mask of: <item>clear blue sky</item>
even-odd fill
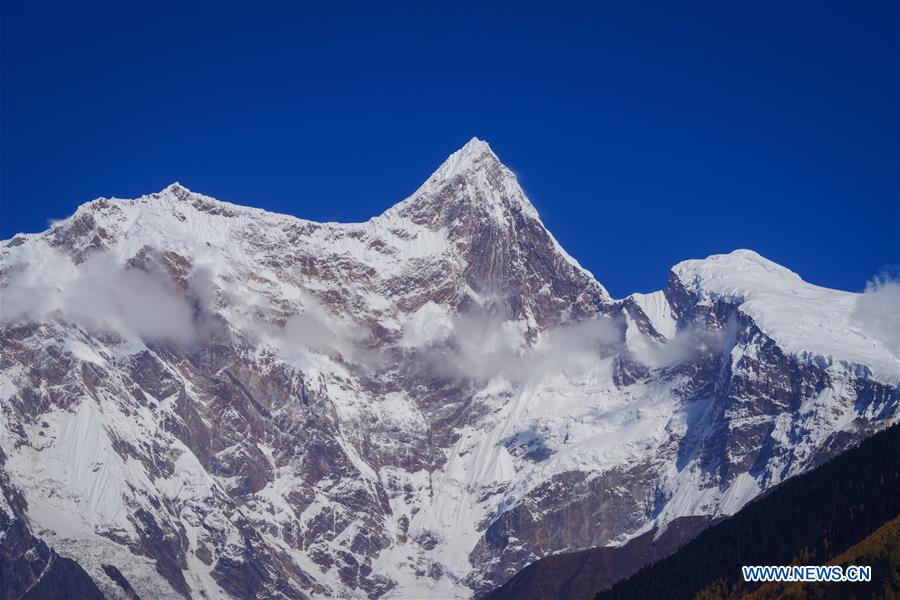
[[[503,161],[514,170],[551,231],[616,296],[664,287],[669,267],[680,260],[747,246],[819,284],[857,291],[884,266],[900,263],[900,191],[898,187],[898,2],[814,2],[440,3],[398,4],[166,3],[2,2],[2,93],[0,238],[46,228],[48,220],[67,216],[81,203],[98,196],[136,197],[176,181],[211,196],[317,220],[366,220],[411,193],[446,156],[474,135],[489,141]]]

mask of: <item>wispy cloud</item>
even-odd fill
[[[268,346],[288,362],[304,368],[316,362],[316,356],[340,357],[346,363],[369,369],[382,369],[392,352],[403,352],[407,362],[440,376],[458,379],[489,379],[499,375],[518,382],[537,379],[553,373],[582,374],[615,355],[625,355],[651,368],[663,368],[695,358],[700,352],[719,349],[729,334],[727,330],[708,330],[699,326],[685,329],[663,343],[641,336],[626,343],[624,319],[601,316],[582,321],[564,323],[537,333],[528,330],[524,321],[512,318],[502,297],[492,298],[459,314],[431,301],[405,319],[396,350],[374,342],[369,328],[334,314],[310,292],[300,292],[299,302],[290,307],[276,303],[266,294],[236,286],[231,276],[221,277],[201,261],[190,269],[185,287],[178,287],[168,274],[151,263],[147,270],[126,267],[107,252],[96,253],[78,266],[67,255],[49,250],[27,264],[7,265],[8,278],[0,296],[0,321],[4,324],[25,320],[55,320],[73,323],[88,330],[108,332],[130,340],[169,341],[186,345],[221,333],[226,322],[217,316],[226,314],[231,327],[252,343]],[[897,297],[897,284],[878,284],[860,300],[859,318],[880,331],[891,326],[882,324],[893,318],[893,332],[897,329],[897,312],[889,302]]]
[[[537,378],[551,371],[573,372],[591,368],[602,357],[611,355],[622,345],[624,338],[623,325],[620,321],[605,317],[564,324],[545,331],[535,340],[530,340],[523,322],[512,319],[501,311],[476,308],[461,314],[451,314],[443,307],[430,302],[410,316],[405,324],[401,344],[411,360],[419,361],[424,367],[442,376],[467,379],[488,379],[495,376],[503,376],[516,381]]]
[[[75,265],[67,255],[54,251],[48,251],[28,264],[10,266],[11,275],[1,292],[0,321],[3,325],[24,320],[58,320],[72,323],[89,330],[113,333],[125,339],[168,340],[189,344],[196,336],[191,306],[172,281],[162,273],[129,268],[119,263],[109,253],[95,253],[80,265]]]
[[[699,324],[693,324],[679,330],[669,339],[661,343],[647,337],[642,337],[636,342],[630,345],[630,350],[634,359],[650,368],[666,368],[677,364],[691,361],[696,359],[704,353],[716,353],[728,348],[733,342],[737,325],[735,318],[730,318],[723,328],[712,328]]]
[[[852,315],[854,321],[870,335],[883,343],[895,356],[900,357],[900,282],[899,273],[895,271],[878,276],[869,282],[863,294],[858,297]]]

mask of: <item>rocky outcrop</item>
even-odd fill
[[[668,524],[664,530],[653,529],[620,546],[593,548],[572,553],[550,555],[531,564],[500,587],[482,596],[482,600],[564,600],[570,598],[589,598],[598,592],[635,573],[642,567],[667,557],[712,523],[708,517],[680,517]]]

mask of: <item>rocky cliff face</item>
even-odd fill
[[[761,491],[898,419],[898,358],[854,317],[859,295],[817,288],[753,253],[742,251],[675,266],[665,291],[616,300],[547,233],[513,176],[484,142],[474,140],[452,155],[411,197],[364,224],[320,224],[217,201],[176,185],[133,201],[96,199],[40,235],[19,235],[1,244],[0,423],[5,523],[14,518],[61,556],[77,562],[107,597],[464,597],[492,588],[538,557],[562,551],[619,544],[682,517],[730,515]]]

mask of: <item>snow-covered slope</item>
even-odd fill
[[[82,566],[106,595],[125,598],[129,587],[143,597],[468,597],[500,582],[543,554],[622,542],[680,516],[731,514],[761,491],[897,419],[899,359],[858,318],[860,294],[824,290],[747,250],[678,264],[665,290],[616,300],[549,235],[513,176],[484,142],[474,139],[445,162],[412,196],[363,224],[316,223],[214,200],[176,184],[138,200],[95,199],[42,234],[20,235],[0,244],[0,481],[4,516]]]
[[[723,301],[739,305],[739,311],[749,317],[786,352],[800,359],[830,364],[836,361],[849,365],[864,365],[872,369],[874,378],[896,386],[900,364],[889,348],[854,318],[859,294],[828,289],[806,283],[798,275],[750,250],[738,250],[729,254],[711,256],[704,260],[687,260],[675,266],[673,272],[689,292],[703,302]]]

